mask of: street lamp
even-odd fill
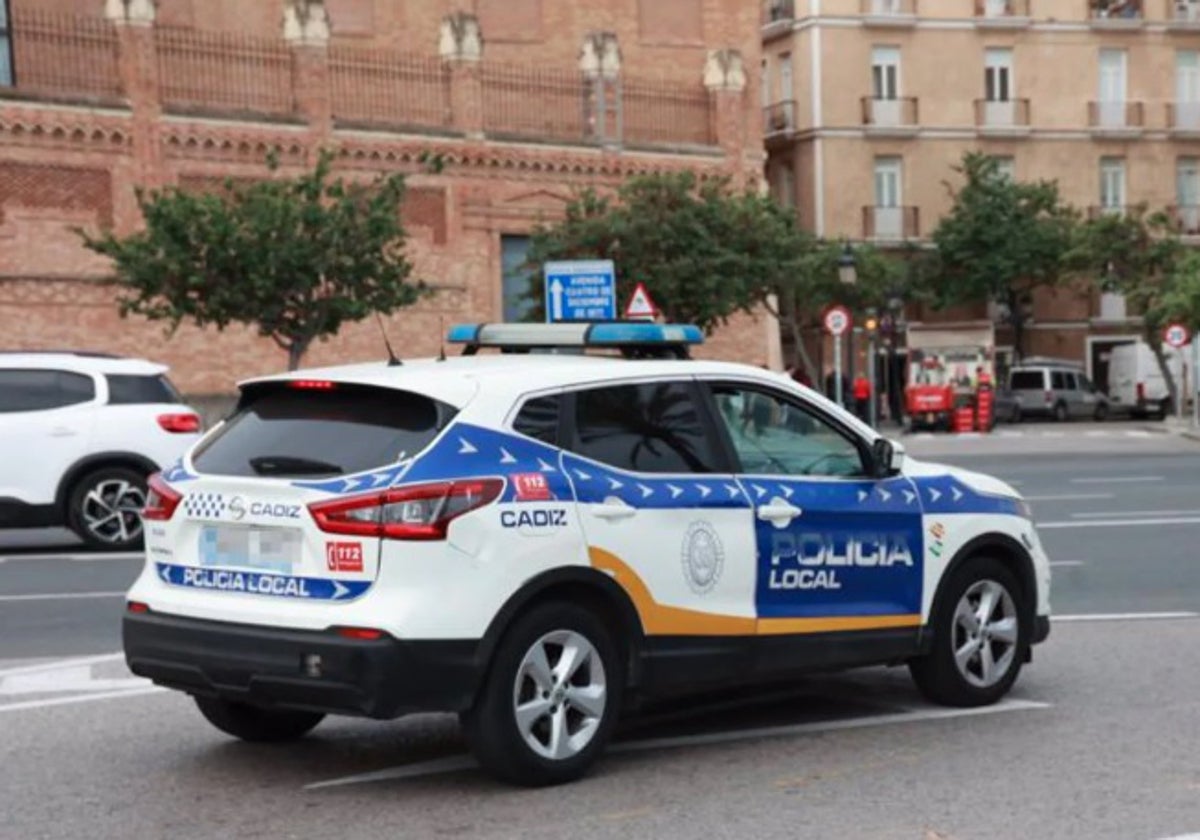
[[[857,280],[856,263],[850,243],[846,241],[838,261],[838,274],[841,284],[845,286],[853,286]],[[835,359],[834,376],[835,380],[834,387],[836,402],[840,405],[845,405],[842,382],[842,350],[840,336],[834,336],[834,355]],[[853,348],[853,332],[850,336],[851,347]]]
[[[850,243],[846,241],[838,261],[838,273],[840,282],[845,285],[855,285],[857,277],[856,262]]]

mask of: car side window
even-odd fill
[[[530,399],[524,403],[513,422],[513,427],[516,432],[551,445],[557,445],[561,400],[559,394]]]
[[[95,385],[91,377],[71,372],[36,369],[0,369],[0,413],[26,412],[48,410],[88,402],[95,398]]]
[[[1053,390],[1064,390],[1068,388],[1066,375],[1061,371],[1054,371],[1052,374],[1052,384],[1051,386]]]
[[[719,471],[721,460],[718,447],[707,429],[691,382],[669,381],[654,383],[610,386],[579,391],[575,395],[574,428],[570,449],[575,453],[618,468],[645,473],[711,473]]]
[[[721,421],[728,432],[739,460],[741,472],[752,474],[795,475],[847,477],[865,475],[862,453],[853,441],[822,418],[793,401],[771,392],[741,385],[715,384],[711,388]]]

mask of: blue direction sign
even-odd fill
[[[617,310],[615,267],[612,260],[550,261],[544,264],[546,322],[616,320]]]

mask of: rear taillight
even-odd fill
[[[438,540],[445,539],[450,522],[464,514],[493,502],[502,493],[503,483],[500,479],[468,479],[420,485],[359,496],[348,499],[316,503],[309,506],[309,511],[320,529],[328,533],[406,540]]]
[[[173,433],[192,433],[200,431],[201,425],[200,417],[193,413],[174,413],[158,415],[157,422],[163,430]]]
[[[150,477],[148,481],[146,503],[142,513],[143,518],[148,520],[165,521],[171,518],[181,500],[182,496],[167,485],[157,473]]]
[[[335,632],[340,636],[344,638],[362,641],[371,641],[380,639],[384,636],[384,632],[380,630],[372,628],[342,626],[335,628]]]
[[[1047,404],[1053,403],[1054,399],[1053,391],[1048,390],[1044,392],[1044,399]]]
[[[148,605],[142,602],[130,601],[127,604],[127,611],[133,613],[146,613],[150,611]]]
[[[1144,382],[1138,382],[1136,385],[1136,400],[1139,402],[1143,402],[1145,399],[1145,386]]]

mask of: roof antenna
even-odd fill
[[[439,339],[440,343],[438,361],[446,362],[445,344],[444,315],[439,314]]]
[[[388,356],[388,365],[389,367],[402,365],[401,359],[397,358],[391,346],[378,311],[375,312],[377,321]]]

